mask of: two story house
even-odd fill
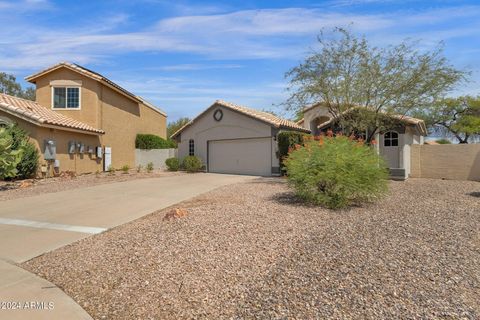
[[[32,142],[40,149],[42,169],[48,173],[67,171],[73,171],[79,174],[105,170],[110,167],[119,168],[124,165],[135,166],[135,140],[137,133],[154,134],[166,139],[166,113],[146,101],[142,98],[128,91],[100,74],[78,65],[66,62],[62,62],[30,76],[25,79],[36,85],[36,101],[30,101],[0,93],[0,126],[16,123],[28,132]]]

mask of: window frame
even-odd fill
[[[385,132],[383,135],[383,146],[386,147],[398,147],[399,145],[400,136],[398,132],[390,130],[390,131]],[[393,145],[392,142],[395,141],[398,143],[395,145]],[[387,133],[390,133],[390,137],[387,137]],[[397,135],[394,137],[391,135],[393,134]],[[388,140],[389,144],[389,145],[386,144]]]
[[[82,94],[81,86],[70,86],[55,85],[51,86],[51,109],[54,110],[81,110],[82,100],[81,98]],[[55,107],[54,100],[55,102],[55,93],[54,93],[56,88],[61,88],[65,89],[65,107],[61,108],[62,107]],[[79,94],[78,101],[78,107],[74,108],[71,108],[67,107],[68,103],[68,89],[78,89],[78,96]]]
[[[195,144],[194,139],[189,139],[189,156],[194,156],[195,154]]]

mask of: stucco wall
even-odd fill
[[[178,156],[181,159],[188,155],[189,149],[189,140],[194,138],[195,144],[195,155],[201,158],[205,165],[207,162],[207,141],[212,140],[217,140],[234,139],[272,137],[272,129],[270,125],[261,122],[252,118],[230,110],[221,106],[216,106],[195,121],[195,123],[181,132],[181,140],[178,147]],[[223,117],[221,121],[215,121],[212,114],[218,109],[223,110]],[[275,154],[272,158],[272,167],[278,167],[278,160]],[[272,153],[275,153],[276,143],[272,138]]]
[[[136,149],[135,152],[136,162],[136,166],[140,165],[145,167],[149,162],[153,163],[154,168],[166,169],[165,160],[169,158],[176,157],[177,155],[177,149],[156,149],[148,150]]]
[[[0,111],[0,116],[4,116],[8,117],[15,122],[29,134],[31,142],[40,150],[40,156],[39,161],[40,165],[47,165],[49,169],[49,175],[53,175],[53,161],[46,161],[44,158],[44,140],[54,140],[56,144],[56,157],[60,162],[60,171],[74,171],[78,173],[84,173],[95,172],[102,169],[102,163],[101,159],[97,159],[95,155],[91,155],[87,153],[81,154],[68,154],[68,149],[69,141],[73,140],[79,142],[83,143],[87,146],[97,147],[101,145],[99,136],[83,134],[79,133],[39,127],[21,119],[15,118]]]
[[[37,102],[47,108],[51,108],[52,91],[50,82],[54,80],[81,80],[81,110],[54,110],[68,117],[84,122],[105,131],[105,134],[100,137],[99,145],[112,147],[112,166],[117,169],[124,165],[135,166],[135,138],[138,133],[154,134],[166,139],[166,117],[143,104],[139,103],[96,81],[66,68],[60,68],[37,79]]]
[[[480,144],[458,144],[454,145],[411,145],[411,177],[432,178],[462,180],[473,180],[480,181]]]
[[[47,108],[52,108],[52,87],[49,82],[56,80],[80,80],[82,83],[80,91],[81,97],[81,109],[55,110],[57,112],[90,125],[96,128],[100,128],[101,126],[100,120],[99,99],[98,93],[101,92],[102,85],[97,81],[65,68],[60,68],[49,73],[41,77],[36,80],[36,101],[41,105]]]

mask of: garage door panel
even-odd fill
[[[217,140],[209,142],[208,158],[209,172],[267,176],[271,175],[271,142],[270,138],[256,138],[254,139]]]

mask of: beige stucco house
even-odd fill
[[[218,100],[190,122],[176,132],[172,136],[178,143],[178,157],[181,159],[189,155],[194,155],[200,157],[205,165],[208,172],[269,176],[279,174],[280,170],[276,137],[280,130],[291,130],[303,132],[309,132],[309,130],[291,121],[280,118],[268,113],[227,102]]]
[[[36,85],[36,102],[28,101],[0,93],[0,125],[17,123],[29,133],[31,140],[41,152],[41,163],[48,173],[67,171],[73,171],[80,174],[105,170],[111,165],[116,168],[126,165],[135,166],[135,138],[138,133],[154,134],[166,139],[166,113],[101,75],[76,64],[62,62],[26,78],[26,80]]]
[[[411,145],[424,144],[424,138],[427,134],[427,130],[423,120],[401,115],[388,115],[398,120],[398,124],[394,129],[379,133],[376,138],[379,153],[385,158],[389,167],[392,178],[405,179],[409,177],[411,173]],[[298,124],[311,131],[313,135],[317,135],[321,132],[334,127],[335,122],[328,108],[323,103],[317,103],[304,108],[304,118],[298,122]],[[353,108],[346,111],[348,112],[355,109]]]

